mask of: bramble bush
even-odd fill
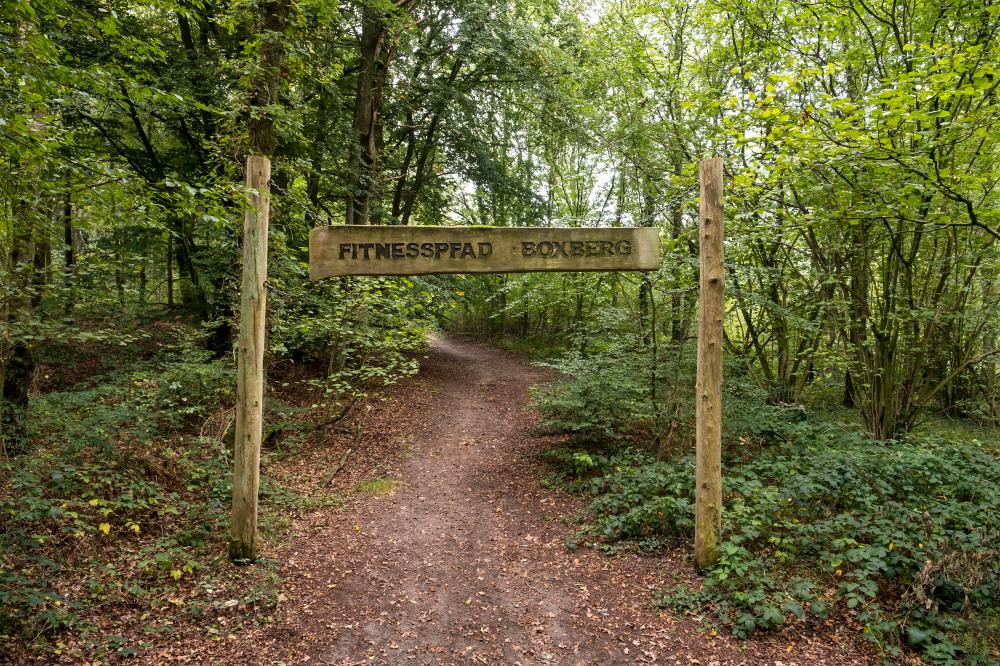
[[[835,605],[857,615],[867,636],[892,653],[908,646],[934,663],[990,663],[992,646],[960,639],[964,626],[971,626],[997,614],[1000,577],[1000,492],[996,487],[1000,466],[996,453],[978,441],[960,441],[933,434],[880,444],[787,405],[762,405],[766,415],[748,405],[759,396],[738,377],[727,385],[727,439],[739,444],[726,446],[724,465],[724,524],[719,561],[706,573],[702,590],[676,590],[661,597],[661,603],[685,609],[700,607],[739,637],[810,615],[824,617]],[[645,449],[607,438],[602,446],[556,449],[545,455],[557,464],[557,476],[571,489],[593,495],[577,540],[611,551],[622,548],[657,549],[694,535],[694,455],[683,453],[660,459]],[[556,426],[573,415],[542,389],[538,402],[549,424]],[[553,392],[600,380],[575,360],[565,366],[573,370]],[[623,395],[601,396],[596,392],[574,408],[603,410]],[[617,378],[602,385],[605,393],[632,394]],[[592,418],[586,414],[579,423],[587,428]]]

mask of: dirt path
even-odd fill
[[[606,557],[593,550],[570,551],[563,544],[574,528],[562,519],[573,514],[580,500],[543,488],[533,453],[552,444],[529,435],[535,417],[527,408],[527,387],[543,379],[542,373],[514,356],[482,346],[437,338],[419,376],[431,398],[414,410],[401,408],[398,414],[413,414],[392,426],[407,434],[413,455],[397,470],[402,482],[394,493],[364,501],[356,509],[319,511],[296,524],[295,540],[282,555],[289,596],[275,622],[197,656],[206,663],[439,664],[629,664],[633,663],[730,664],[801,664],[868,661],[851,640],[827,626],[823,640],[803,637],[802,629],[748,643],[707,635],[694,620],[656,611],[649,591],[692,576],[682,553],[655,558]],[[379,418],[393,420],[391,409]]]

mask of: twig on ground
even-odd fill
[[[359,424],[355,424],[353,431],[354,433],[354,439],[353,446],[347,449],[341,457],[336,467],[322,479],[319,485],[320,489],[330,484],[335,476],[344,469],[349,458],[360,443],[362,431]]]

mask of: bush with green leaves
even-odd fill
[[[681,443],[694,436],[694,384],[695,358],[692,344],[662,345],[658,350],[644,344],[639,334],[610,335],[598,330],[583,333],[591,336],[587,350],[569,350],[537,364],[556,371],[559,380],[532,388],[534,405],[541,415],[540,429],[572,434],[580,441],[595,443],[612,443],[624,440]],[[743,446],[791,438],[807,414],[802,407],[767,403],[768,394],[747,375],[745,364],[730,359],[726,364],[726,398],[722,404],[727,427],[724,434],[727,444]]]
[[[773,422],[774,436],[766,445],[727,452],[724,468],[724,525],[718,562],[707,571],[702,591],[681,590],[663,597],[663,603],[680,607],[701,606],[739,637],[811,614],[825,617],[833,606],[853,611],[865,626],[865,633],[891,651],[907,645],[940,664],[963,658],[981,664],[991,659],[983,648],[964,647],[954,640],[966,620],[997,611],[1000,580],[1000,495],[995,482],[1000,476],[1000,462],[995,453],[977,441],[957,441],[931,436],[879,444],[815,419],[804,419],[800,409],[776,406],[787,414]],[[641,449],[605,447],[604,453],[575,449],[549,451],[570,488],[593,495],[579,539],[609,550],[631,547],[651,549],[692,538],[694,522],[694,458],[690,454],[659,461]]]
[[[597,353],[566,352],[555,361],[543,361],[538,364],[558,371],[565,381],[533,389],[534,403],[543,416],[540,425],[541,429],[572,433],[583,440],[601,442],[612,440],[654,420],[654,404],[650,399],[650,375],[646,368],[650,362],[631,351],[640,340],[627,337]],[[622,419],[623,414],[631,415],[629,419]]]
[[[426,333],[433,328],[439,300],[432,285],[419,278],[349,277],[332,284],[301,288],[294,292],[278,291],[271,305],[269,348],[279,355],[324,366],[326,371],[312,382],[324,389],[328,404],[338,405],[342,409],[374,387],[383,387],[416,372],[417,365],[411,353],[426,347]]]
[[[342,277],[335,283],[322,283],[315,286],[287,284],[276,278],[269,303],[269,349],[275,354],[326,362],[332,367],[345,364],[358,366],[399,350],[419,345],[428,329],[433,327],[437,305],[435,295],[423,279],[418,278]]]

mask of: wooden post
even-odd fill
[[[235,438],[229,552],[232,561],[253,561],[257,555],[257,510],[263,411],[263,362],[265,338],[265,320],[269,199],[270,160],[265,157],[253,155],[247,158],[246,170],[249,204],[244,215],[243,238],[243,257],[238,358],[237,397],[235,421]]]
[[[723,163],[719,157],[700,162],[700,290],[696,394],[696,496],[695,561],[698,568],[706,568],[718,559],[717,547],[721,524],[721,429],[724,293],[723,237]]]

